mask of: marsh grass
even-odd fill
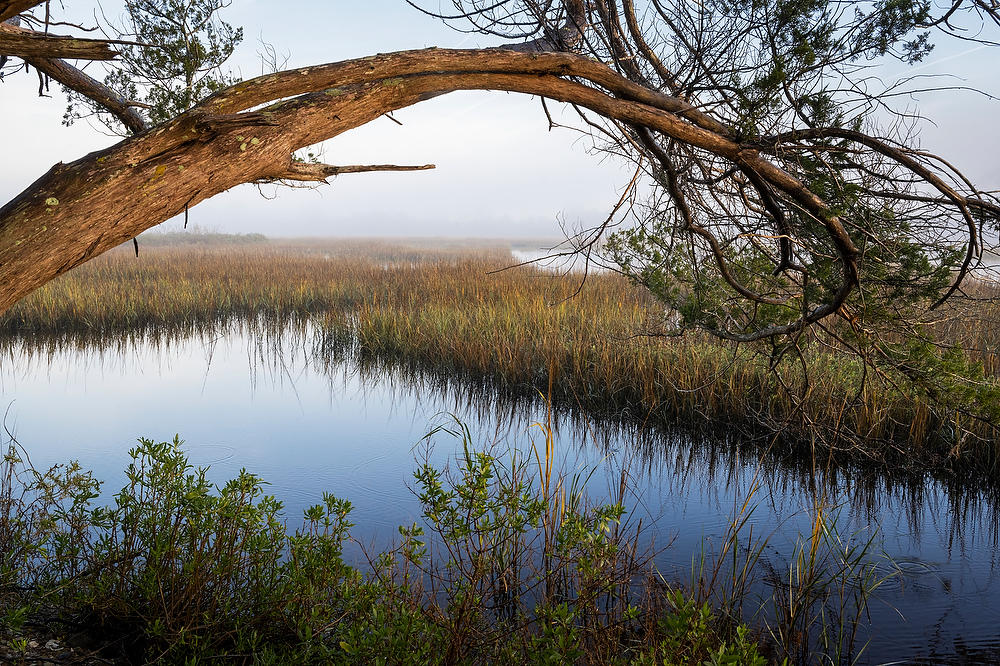
[[[773,659],[790,664],[820,663],[834,665],[859,663],[873,638],[868,611],[882,587],[903,577],[896,563],[881,549],[881,535],[877,525],[851,532],[842,528],[840,507],[830,504],[822,492],[813,495],[813,505],[802,510],[810,519],[810,530],[798,535],[793,543],[773,548],[775,534],[755,533],[753,518],[759,486],[755,483],[736,505],[719,548],[711,553],[704,548],[694,559],[689,587],[691,598],[716,609],[718,614],[736,624],[752,617],[765,629],[765,642],[773,648]]]
[[[646,294],[611,273],[592,275],[577,294],[578,281],[529,266],[495,273],[513,261],[503,248],[409,246],[391,242],[297,242],[149,249],[136,258],[125,248],[86,264],[32,294],[0,319],[0,331],[10,336],[102,336],[209,327],[240,319],[278,326],[289,319],[309,318],[324,327],[331,351],[489,383],[492,389],[528,395],[552,385],[552,396],[559,404],[647,424],[719,425],[805,456],[861,461],[867,464],[967,473],[991,468],[999,459],[994,426],[936,402],[919,388],[892,376],[871,372],[854,356],[804,338],[802,364],[786,359],[774,369],[770,355],[696,334],[674,339],[655,335],[669,315]],[[941,335],[969,349],[971,362],[983,363],[983,386],[995,386],[998,344],[985,307],[975,318],[956,313],[940,322]]]

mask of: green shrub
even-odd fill
[[[12,448],[4,460],[0,507],[0,626],[16,631],[29,615],[41,613],[88,624],[110,641],[131,646],[131,660],[194,663],[210,658],[239,663],[560,663],[659,663],[697,658],[712,663],[761,663],[744,627],[729,638],[707,609],[661,587],[642,589],[648,573],[646,560],[636,556],[636,536],[618,529],[625,507],[620,503],[590,505],[585,496],[586,478],[553,475],[550,432],[546,431],[546,455],[530,460],[473,450],[468,428],[451,429],[463,442],[452,468],[440,469],[424,462],[415,474],[423,521],[402,529],[396,546],[372,557],[364,573],[343,561],[343,546],[349,538],[351,503],[329,495],[305,512],[301,528],[288,531],[281,502],[266,494],[263,480],[245,471],[219,488],[208,481],[206,469],[191,467],[178,439],[161,443],[143,440],[130,453],[126,484],[106,506],[94,506],[101,486],[75,464],[38,473]]]

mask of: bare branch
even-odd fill
[[[94,79],[79,69],[59,59],[36,58],[25,58],[26,62],[41,72],[69,88],[95,101],[105,108],[117,118],[130,130],[135,133],[142,132],[147,126],[145,121],[134,108],[134,103],[119,96],[114,90]]]
[[[0,22],[0,55],[7,55],[25,58],[63,58],[93,60],[111,60],[120,55],[107,40],[90,39],[50,35],[29,30]]]
[[[386,172],[419,171],[433,169],[437,166],[433,164],[417,165],[394,165],[390,164],[370,165],[347,165],[341,166],[318,163],[292,161],[285,170],[264,180],[268,181],[285,180],[308,182],[326,182],[329,177],[351,173]]]

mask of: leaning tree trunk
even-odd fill
[[[481,89],[521,92],[579,105],[617,122],[654,131],[725,158],[752,171],[821,220],[843,262],[843,286],[836,300],[802,316],[813,321],[834,312],[857,282],[856,249],[837,216],[803,184],[753,150],[742,146],[724,127],[680,99],[636,85],[600,63],[569,53],[527,53],[514,51],[429,49],[388,54],[277,73],[236,84],[165,124],[67,164],[58,164],[0,210],[0,312],[53,278],[205,200],[238,184],[268,181],[321,181],[336,173],[392,167],[344,167],[296,162],[291,155],[297,150],[356,128],[392,111],[451,91]]]

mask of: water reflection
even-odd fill
[[[396,526],[418,520],[419,508],[409,489],[419,440],[448,412],[468,422],[479,441],[526,450],[541,434],[532,424],[546,419],[545,401],[531,387],[499,386],[482,378],[438,373],[427,367],[358,355],[348,340],[328,338],[305,322],[260,322],[222,327],[191,327],[106,339],[71,336],[6,340],[0,343],[0,399],[7,410],[6,425],[40,466],[75,458],[106,481],[106,495],[121,487],[128,450],[139,435],[165,441],[180,431],[193,463],[212,466],[211,478],[221,482],[245,467],[269,481],[293,520],[325,490],[353,500],[356,538],[378,548],[394,538]],[[735,432],[655,428],[623,418],[596,419],[568,405],[554,410],[552,421],[565,466],[578,469],[598,468],[588,487],[594,497],[612,496],[625,469],[632,489],[632,524],[653,526],[645,533],[664,549],[655,562],[666,578],[689,578],[693,558],[724,543],[734,511],[752,494],[754,534],[770,538],[764,554],[771,569],[780,573],[796,540],[810,529],[814,499],[822,495],[838,508],[841,533],[862,538],[880,526],[881,546],[904,571],[883,589],[869,611],[876,638],[864,656],[867,662],[964,660],[976,664],[1000,655],[1000,609],[994,601],[998,523],[998,486],[980,478],[975,485],[924,475],[892,475],[859,465],[826,470]],[[455,453],[455,442],[438,438],[430,456],[440,464]]]

